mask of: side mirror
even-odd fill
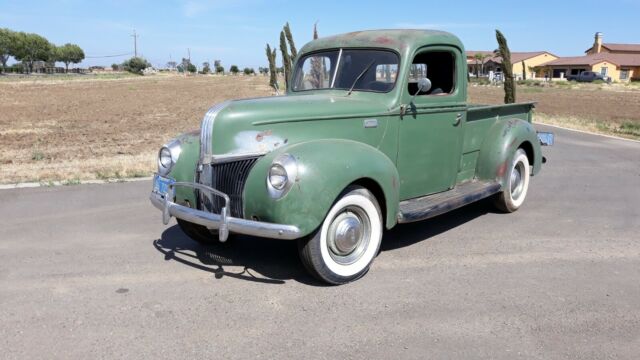
[[[427,78],[426,77],[424,78],[420,78],[418,81],[418,90],[416,94],[420,93],[421,92],[426,92],[430,90],[432,86],[432,85],[431,81]]]
[[[430,80],[428,78],[424,77],[425,78],[420,78],[417,83],[418,87],[418,88],[416,92],[413,96],[410,102],[411,104],[414,101],[416,96],[422,92],[425,92],[430,90],[432,85]]]

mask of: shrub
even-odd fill
[[[231,65],[231,66],[229,70],[232,74],[236,75],[239,71],[239,70],[238,66],[234,65]]]
[[[533,86],[543,86],[543,84],[541,81],[537,80],[518,80],[517,83],[518,85]]]
[[[247,67],[243,69],[243,71],[245,75],[250,75],[255,74],[255,72],[253,68],[249,68]]]
[[[146,59],[139,57],[132,57],[132,58],[124,62],[122,65],[125,70],[132,73],[138,74],[142,74],[142,71],[148,67],[151,67],[151,65]]]

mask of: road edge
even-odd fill
[[[47,187],[62,186],[87,185],[85,184],[102,184],[121,183],[126,182],[149,181],[153,179],[153,177],[138,177],[134,178],[111,179],[101,180],[83,180],[76,182],[61,181],[43,182],[30,182],[20,183],[4,184],[0,184],[0,190],[5,190],[25,188]]]
[[[542,122],[534,121],[534,125],[541,125],[558,128],[561,129],[580,133],[598,136],[600,136],[617,140],[629,141],[630,142],[640,143],[640,140],[637,140],[620,137],[612,135],[597,133],[584,130],[575,129],[552,124],[550,124]]]

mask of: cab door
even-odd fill
[[[421,49],[416,53],[405,78],[402,99],[404,106],[404,112],[399,122],[397,167],[400,175],[400,196],[402,200],[418,197],[451,189],[455,186],[456,177],[459,170],[463,136],[463,126],[466,120],[466,66],[462,67],[462,52],[457,48],[445,46],[434,46]],[[417,92],[417,80],[422,77],[427,77],[431,83],[431,88],[418,94],[412,102],[413,95]]]

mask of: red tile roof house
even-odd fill
[[[636,80],[640,81],[640,44],[625,44],[603,43],[603,38],[602,33],[596,33],[593,46],[585,51],[586,56],[570,57],[563,57],[552,61],[544,65],[552,70],[554,78],[562,78],[569,74],[576,75],[584,71],[591,71],[599,73],[609,77],[614,81],[621,82],[626,82],[632,80]]]
[[[514,76],[518,79],[522,79],[523,75],[523,68],[526,72],[527,79],[535,78],[541,74],[536,69],[542,65],[558,58],[558,57],[546,51],[537,51],[535,52],[512,52],[511,55],[512,68]],[[468,70],[471,75],[487,76],[491,72],[498,73],[502,72],[502,58],[495,56],[493,52],[487,51],[466,51]],[[481,55],[476,59],[476,54]]]

